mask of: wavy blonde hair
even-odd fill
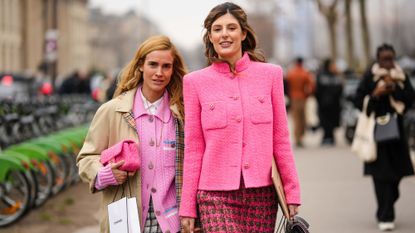
[[[114,97],[118,96],[122,93],[133,89],[143,83],[142,72],[138,69],[144,64],[147,54],[148,54],[154,51],[161,50],[170,50],[174,59],[172,76],[170,81],[166,88],[168,92],[170,100],[170,105],[176,105],[178,112],[181,115],[178,117],[184,118],[183,91],[183,77],[187,72],[184,61],[174,45],[167,36],[161,35],[153,36],[143,42],[138,49],[134,57],[122,70],[120,75],[120,79],[114,94]]]

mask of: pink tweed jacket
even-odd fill
[[[182,200],[180,208],[180,216],[197,217],[196,208],[196,200],[197,190],[237,190],[240,186],[241,174],[247,188],[260,187],[271,185],[271,162],[274,155],[280,173],[288,204],[300,204],[300,193],[299,182],[289,136],[284,97],[282,68],[276,65],[251,61],[247,53],[236,64],[236,74],[231,73],[226,63],[215,63],[204,69],[187,74],[184,78],[185,128],[185,154],[183,184]]]

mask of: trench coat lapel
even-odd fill
[[[129,126],[130,127],[137,133],[137,129],[134,118],[133,111],[132,111],[135,94],[137,90],[137,88],[135,88],[130,90],[123,93],[116,98],[120,98],[120,103],[118,107],[116,108],[116,112],[117,112],[121,113],[124,119]]]

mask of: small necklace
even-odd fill
[[[155,143],[156,147],[160,147],[160,146],[162,139],[164,124],[164,122],[162,122],[162,127],[161,127],[159,139],[157,141],[157,135],[156,124],[154,124],[154,132],[156,139]],[[150,142],[153,146],[154,144],[153,137],[152,139],[151,137],[151,142]]]
[[[150,113],[150,121],[153,122],[154,122],[154,135],[156,139],[155,143],[152,137],[150,140],[149,145],[152,146],[156,145],[156,147],[160,147],[160,146],[162,139],[164,124],[163,120],[162,123],[162,125],[159,136],[159,138],[157,141],[157,125],[154,118],[155,118],[155,116],[150,110],[150,105],[149,101],[145,98],[144,99],[144,103],[146,108]]]

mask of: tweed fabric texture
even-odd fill
[[[251,232],[272,233],[274,230],[277,211],[277,201],[276,193],[272,185],[267,187],[257,188],[244,188],[234,191],[198,191],[197,197],[202,225],[204,232],[209,233],[213,232],[217,233],[222,232]]]

